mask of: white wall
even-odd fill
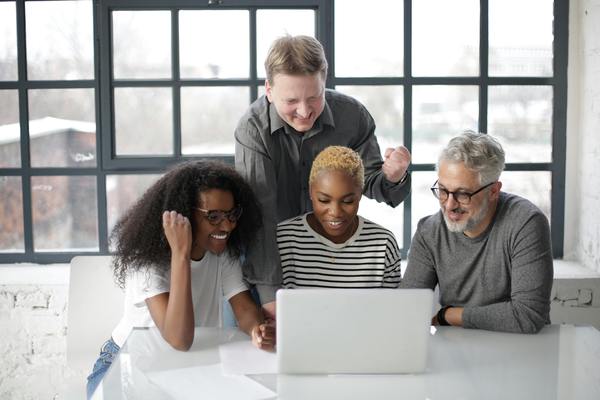
[[[0,266],[0,359],[2,363],[0,370],[0,399],[24,400],[29,399],[54,399],[63,389],[65,381],[73,374],[66,369],[66,347],[68,280],[69,274],[68,265],[52,266],[20,266]]]
[[[565,259],[577,260],[585,267],[600,272],[600,0],[571,0],[570,13],[569,87],[567,139],[567,170],[565,226]]]

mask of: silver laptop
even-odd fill
[[[282,289],[277,292],[277,358],[279,372],[291,374],[376,373],[417,373],[425,370],[432,312],[433,292],[427,289]]]

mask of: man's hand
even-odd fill
[[[384,155],[384,162],[382,168],[383,173],[387,180],[394,183],[398,183],[402,178],[406,172],[411,162],[411,155],[407,148],[403,146],[399,146],[394,149],[387,148]]]
[[[252,343],[258,348],[265,350],[270,351],[274,350],[276,342],[276,330],[274,321],[270,321],[254,326],[251,332]]]

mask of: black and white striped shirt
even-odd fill
[[[277,238],[283,276],[283,288],[307,287],[318,288],[397,288],[401,280],[400,253],[394,234],[381,226],[359,216],[358,228],[352,237],[343,243],[336,244],[316,232],[310,227],[304,214],[278,224]]]

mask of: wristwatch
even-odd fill
[[[452,307],[450,306],[445,306],[441,308],[440,309],[437,314],[437,320],[440,326],[451,326],[445,318],[445,314],[448,308]]]

